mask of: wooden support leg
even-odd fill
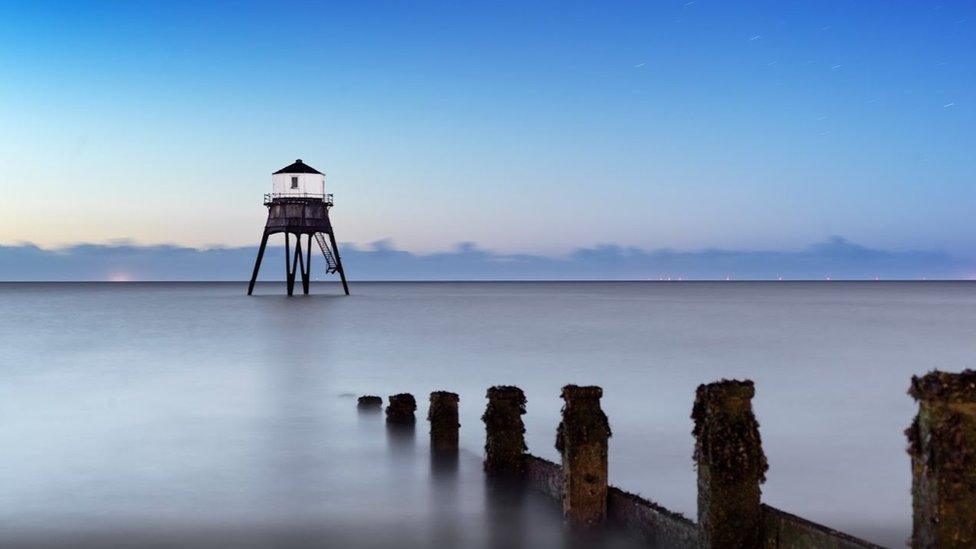
[[[293,294],[292,273],[290,265],[291,260],[290,239],[289,233],[285,232],[285,257],[286,279],[286,285],[287,295],[291,296]]]
[[[333,232],[329,232],[329,236],[336,263],[338,274],[339,272],[345,295],[350,295],[346,277],[342,264],[336,240]]]
[[[312,236],[310,233],[307,240],[306,257],[304,267],[302,274],[303,291],[304,295],[308,295],[310,291],[311,258],[312,242]]]
[[[266,230],[262,237],[261,243],[260,245],[250,281],[248,286],[247,295],[252,295],[263,257],[268,239],[269,235]]]
[[[301,244],[300,235],[296,235],[296,242],[294,255],[291,259],[291,264],[288,282],[288,295],[293,297],[298,265],[302,255],[301,248]]]

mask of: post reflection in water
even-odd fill
[[[416,425],[412,424],[402,424],[386,423],[386,429],[387,441],[391,456],[395,458],[400,457],[413,457],[415,453]]]
[[[524,486],[509,479],[500,479],[486,478],[485,483],[486,515],[486,525],[488,529],[488,546],[493,549],[520,549],[526,546],[523,518],[525,507],[526,492]]]
[[[431,546],[456,547],[463,545],[459,527],[462,523],[459,478],[459,454],[457,450],[439,450],[431,448],[430,457],[430,472],[431,476],[430,507],[434,518],[431,528]]]

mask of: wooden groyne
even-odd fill
[[[525,394],[515,386],[496,386],[487,390],[488,403],[482,419],[486,428],[484,469],[489,476],[517,480],[562,503],[564,520],[571,528],[587,530],[609,527],[628,531],[655,547],[729,549],[789,549],[812,548],[857,549],[881,547],[762,503],[760,494],[769,466],[763,451],[758,422],[751,407],[756,388],[751,380],[723,380],[698,386],[692,410],[695,462],[698,479],[698,522],[692,520],[641,497],[608,484],[608,441],[612,434],[608,419],[601,407],[602,388],[568,385],[562,388],[562,418],[556,430],[555,445],[562,459],[558,464],[528,453],[524,434]],[[936,371],[912,379],[909,394],[918,401],[919,411],[907,432],[912,468],[913,521],[912,548],[976,548],[976,370],[955,374]],[[457,394],[440,391],[431,394],[430,420],[432,449],[457,448]],[[391,396],[388,418],[393,419],[414,402],[412,395]]]

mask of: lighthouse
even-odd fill
[[[300,273],[303,293],[308,296],[310,288],[312,249],[314,239],[324,259],[327,274],[339,274],[345,295],[349,295],[347,280],[343,269],[329,212],[333,204],[333,196],[326,192],[326,179],[324,174],[299,160],[272,174],[272,192],[264,195],[264,204],[268,209],[268,215],[247,293],[252,294],[269,237],[279,233],[284,233],[286,286],[288,295],[293,296],[296,279]]]

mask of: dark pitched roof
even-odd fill
[[[303,173],[320,174],[322,173],[308,165],[303,163],[301,159],[298,159],[292,164],[273,173],[275,174],[292,173]]]

